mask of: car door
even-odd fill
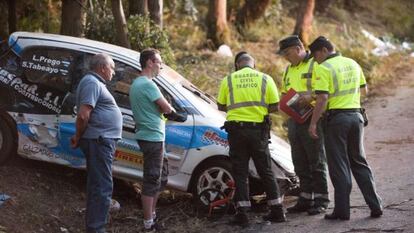
[[[63,142],[59,132],[61,115],[65,114],[62,110],[64,100],[71,87],[72,78],[70,74],[74,61],[79,54],[75,51],[60,48],[43,46],[29,47],[22,52],[21,59],[21,66],[23,71],[23,75],[13,80],[15,89],[24,97],[16,100],[16,111],[21,113],[17,121],[19,130],[22,134],[23,143],[19,143],[19,150],[29,157],[33,158],[66,165],[76,164],[78,160],[74,159],[72,151],[68,151],[68,149]]]

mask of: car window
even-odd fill
[[[135,78],[140,75],[140,71],[130,66],[118,61],[114,61],[115,63],[115,75],[110,83],[107,85],[109,90],[114,97],[118,105],[125,108],[130,108],[129,97],[129,90],[130,86]]]
[[[44,47],[33,47],[25,50],[22,55],[21,66],[26,77],[29,81],[38,84],[59,90],[60,91],[67,91],[71,89],[71,76],[69,75],[74,66],[74,62],[78,56],[81,56],[80,52],[60,48]]]

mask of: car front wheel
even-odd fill
[[[231,173],[231,166],[230,161],[222,159],[218,159],[216,160],[211,160],[205,163],[198,171],[195,177],[193,184],[192,191],[193,189],[193,194],[198,195],[203,191],[207,189],[215,189],[219,190],[224,193],[227,193],[231,187],[229,187],[229,181],[234,181],[233,177]]]

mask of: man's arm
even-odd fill
[[[227,112],[227,108],[225,104],[223,104],[217,103],[218,109],[220,111]]]
[[[361,98],[366,98],[368,93],[368,89],[367,85],[362,86],[360,88]]]
[[[162,98],[157,99],[155,102],[158,106],[161,113],[169,114],[174,111],[175,111],[174,109],[167,101],[164,97],[160,97]]]
[[[308,131],[311,137],[315,139],[318,138],[317,131],[317,123],[325,109],[328,99],[328,94],[322,93],[321,94],[317,94],[316,99],[316,104],[314,109],[313,112],[310,125]]]
[[[90,115],[93,109],[93,107],[89,105],[85,104],[82,104],[78,112],[76,120],[76,130],[75,134],[71,139],[71,144],[72,148],[77,148],[79,145],[79,141],[85,130],[88,124],[89,118],[90,120]]]

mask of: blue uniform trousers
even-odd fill
[[[377,210],[381,209],[381,200],[376,191],[375,185],[372,173],[366,159],[363,144],[363,120],[362,115],[358,112],[344,112],[346,111],[333,114],[329,114],[325,119],[325,146],[327,154],[328,167],[331,180],[334,187],[335,204],[334,213],[339,217],[350,217],[350,195],[352,187],[352,182],[351,171],[360,189],[367,204],[371,210]]]

